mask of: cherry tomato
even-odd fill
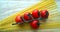
[[[15,19],[16,23],[23,23],[23,21],[21,17],[19,16],[21,15],[17,15]]]
[[[34,21],[30,22],[30,26],[34,29],[38,29],[40,24],[38,20],[32,20]]]
[[[49,14],[47,10],[42,10],[40,14],[41,14],[41,18],[48,18]]]
[[[31,20],[32,19],[30,14],[31,13],[28,12],[24,13],[24,19],[27,20]]]
[[[39,10],[33,10],[32,15],[34,18],[39,18],[40,17],[40,13]]]

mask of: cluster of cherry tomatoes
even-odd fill
[[[32,13],[26,12],[26,14],[25,12],[23,16],[17,15],[15,19],[17,25],[18,24],[22,24],[26,22],[30,24],[30,26],[34,29],[38,29],[40,24],[39,20],[42,18],[43,19],[44,19],[48,18],[49,14],[47,10],[40,10],[42,11],[37,10],[33,10]]]

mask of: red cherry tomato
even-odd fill
[[[32,15],[34,18],[39,18],[40,17],[40,13],[39,10],[33,10]]]
[[[34,29],[38,29],[40,24],[38,20],[32,20],[34,21],[30,22],[30,26]]]
[[[31,20],[31,17],[29,12],[25,12],[27,13],[24,13],[24,19],[27,20]]]
[[[15,19],[16,23],[23,23],[23,21],[21,17],[19,16],[21,15],[17,15]]]
[[[48,18],[49,14],[47,10],[42,10],[41,13],[40,13],[42,18]]]

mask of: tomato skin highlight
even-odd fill
[[[34,29],[38,29],[40,24],[38,20],[33,20],[30,24],[30,26]]]
[[[25,13],[24,14],[24,19],[27,20],[31,20],[31,17],[29,16],[30,14],[31,13],[27,12]]]
[[[46,10],[41,10],[41,14],[40,12],[41,16],[41,18],[48,18],[49,14],[50,13]]]
[[[16,23],[23,23],[23,21],[21,17],[19,16],[21,15],[17,15],[15,19]]]
[[[39,10],[33,10],[32,12],[32,16],[35,18],[39,18],[40,17],[40,13]]]

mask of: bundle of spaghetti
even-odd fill
[[[23,9],[23,10],[11,15],[12,16],[9,16],[6,18],[0,21],[0,30],[10,31],[8,30],[12,31],[13,29],[14,31],[17,30],[31,30],[31,29],[30,25],[26,23],[26,24],[21,27],[20,25],[12,25],[12,23],[15,23],[15,18],[17,14],[20,14],[21,16],[26,12],[30,12],[30,13],[34,10],[36,9],[41,10],[48,10],[49,14],[49,16],[46,22],[47,23],[42,23],[39,28],[40,29],[49,29],[56,28],[60,28],[60,21],[59,23],[60,19],[59,21],[58,19],[60,15],[59,16],[60,13],[58,11],[57,6],[54,0],[41,0],[43,1],[39,2],[36,4],[32,6],[25,9]]]

